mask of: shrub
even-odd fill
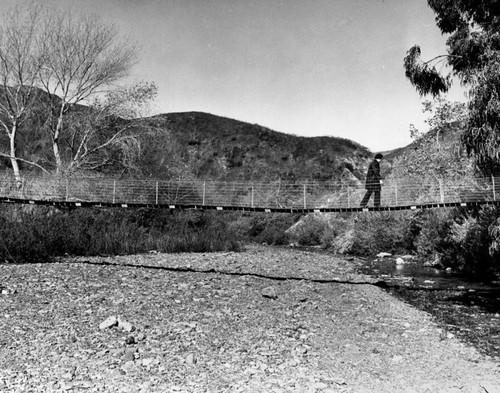
[[[485,206],[481,208],[468,210],[463,208],[434,210],[422,213],[419,220],[420,230],[416,243],[417,252],[421,259],[428,259],[436,255],[438,256],[441,264],[445,268],[450,267],[455,270],[464,272],[472,277],[483,279],[491,278],[500,271],[500,252],[494,248],[496,225],[500,216],[500,211],[499,207]]]
[[[313,214],[305,216],[301,223],[301,225],[297,226],[294,232],[294,237],[296,241],[299,245],[308,246],[320,245],[324,236],[325,232],[327,232],[330,227],[329,223],[324,219],[319,218]]]
[[[238,234],[239,238],[244,239],[249,242],[264,243],[274,245],[284,245],[289,243],[289,236],[284,232],[289,228],[301,217],[297,214],[269,213],[242,213],[236,219],[233,215],[234,220],[229,225],[232,231]]]
[[[412,221],[412,213],[408,212],[374,212],[369,214],[361,213],[353,215],[353,220],[351,237],[352,244],[352,253],[359,255],[371,255],[382,251],[396,253],[409,253],[413,248],[412,236],[413,226],[409,225]]]
[[[43,261],[55,256],[68,255],[109,255],[143,253],[153,250],[161,252],[206,252],[224,250],[240,250],[239,240],[227,229],[227,224],[217,212],[181,211],[171,215],[171,211],[141,209],[135,210],[105,209],[79,209],[67,211],[50,210],[50,214],[44,209],[28,211],[22,209],[4,206],[0,211],[0,256],[3,260],[18,261]]]
[[[414,218],[415,233],[416,237],[414,242],[415,246],[415,250],[420,259],[424,260],[428,260],[435,257],[436,253],[442,253],[451,247],[447,239],[452,221],[450,217],[450,213],[448,209],[440,209],[438,210],[424,210],[417,213]]]

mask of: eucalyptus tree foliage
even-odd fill
[[[451,79],[450,75],[443,76],[437,71],[436,66],[432,64],[434,59],[428,62],[423,62],[421,59],[421,49],[417,44],[408,50],[407,55],[404,60],[405,74],[406,76],[415,87],[421,96],[430,95],[436,97],[443,92],[447,92],[451,84]]]
[[[428,0],[429,5],[435,13],[437,25],[443,33],[449,35],[447,41],[448,53],[426,61],[421,60],[421,49],[417,44],[409,50],[404,60],[405,74],[420,94],[436,96],[449,90],[452,76],[456,76],[463,85],[470,88],[470,101],[469,105],[470,117],[462,140],[469,154],[474,156],[480,169],[485,173],[498,173],[500,161],[498,153],[500,141],[500,132],[498,125],[500,114],[498,98],[500,94],[500,85],[498,77],[500,46],[500,2],[496,0]],[[438,66],[442,62],[443,68],[450,70],[448,74],[439,73]]]
[[[21,182],[19,161],[24,161],[30,164],[39,166],[35,163],[17,156],[19,132],[28,132],[23,127],[31,115],[39,100],[37,87],[39,80],[43,54],[41,50],[39,33],[40,21],[44,11],[34,3],[27,11],[17,7],[5,14],[0,25],[0,126],[7,137],[9,147],[1,146],[0,155],[9,159],[16,181]]]
[[[463,136],[464,143],[469,153],[473,154],[476,158],[477,163],[482,172],[498,176],[500,173],[500,52],[490,55],[492,60],[478,72],[474,79],[471,90],[469,108],[469,115],[467,132]]]

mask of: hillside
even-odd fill
[[[330,180],[337,179],[347,171],[359,178],[364,177],[364,171],[373,154],[368,149],[350,140],[332,137],[303,137],[277,132],[256,124],[252,124],[200,112],[163,114],[147,119],[147,124],[158,130],[145,140],[145,158],[141,166],[146,175],[159,178],[172,177],[190,177],[231,180],[298,179]]]
[[[137,136],[140,142],[141,158],[130,161],[123,146],[115,145],[100,154],[101,159],[105,157],[106,165],[99,168],[100,172],[108,176],[133,177],[150,177],[162,179],[213,179],[227,181],[273,180],[280,179],[285,180],[304,179],[322,181],[335,181],[341,177],[363,179],[367,167],[373,155],[366,147],[347,139],[332,137],[304,137],[277,132],[263,126],[200,112],[162,114],[132,122],[129,133]],[[19,133],[17,153],[20,158],[36,163],[49,170],[53,169],[51,146],[48,133],[40,130],[40,124],[35,121],[25,123],[26,130]],[[74,142],[68,137],[61,144],[63,157],[70,157],[70,147]],[[3,153],[8,154],[8,140],[5,134],[0,134],[0,144]],[[121,128],[128,120],[118,119],[105,124],[108,133],[119,122]],[[0,161],[0,170],[8,170],[11,162],[4,157]],[[32,171],[34,167],[21,161],[20,165],[24,173]],[[80,106],[77,111],[86,110]]]

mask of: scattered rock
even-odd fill
[[[144,367],[148,367],[152,365],[154,363],[155,359],[156,358],[144,358],[146,359],[142,359],[142,366]]]
[[[99,325],[99,329],[104,330],[118,325],[118,320],[116,316],[110,316]]]
[[[306,354],[308,351],[306,347],[302,346],[299,346],[295,348],[295,351],[300,354]]]
[[[64,381],[68,382],[72,381],[75,377],[76,367],[72,367],[72,368],[61,375],[61,379]]]
[[[124,362],[134,361],[136,356],[137,349],[135,348],[128,348],[120,359]]]
[[[143,341],[145,340],[146,336],[144,333],[141,332],[137,334],[136,339],[138,342]]]
[[[376,255],[377,258],[383,258],[392,256],[392,254],[390,253],[384,252],[382,252]]]
[[[397,258],[396,259],[396,263],[397,265],[401,265],[405,264],[405,260],[403,258],[399,257]]]
[[[136,365],[134,361],[132,360],[128,360],[123,364],[122,369],[124,371],[127,373],[133,372],[136,368]]]
[[[192,365],[196,364],[197,362],[197,360],[193,353],[191,353],[187,355],[185,360],[187,364]]]
[[[322,382],[316,382],[311,386],[311,390],[316,391],[324,391],[324,389],[328,388],[328,385],[326,383]]]
[[[274,287],[267,287],[263,289],[262,289],[261,293],[263,297],[274,299],[277,299],[278,296],[276,291]]]
[[[125,352],[124,348],[113,348],[115,349],[110,349],[109,352],[110,355],[117,358],[123,356],[123,355]]]
[[[438,254],[436,254],[434,260],[430,261],[425,261],[423,265],[425,267],[442,267],[441,258],[442,257]]]
[[[127,345],[131,345],[136,343],[135,337],[130,335],[126,337],[125,342]]]
[[[135,328],[131,323],[121,319],[122,318],[118,318],[118,328],[126,332],[131,332],[135,330]]]

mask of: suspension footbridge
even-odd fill
[[[8,175],[0,176],[0,203],[14,203],[74,208],[79,207],[101,207],[181,209],[291,213],[313,213],[411,210],[450,207],[491,205],[500,203],[500,177],[452,179],[422,178],[389,179],[384,182],[380,207],[360,207],[360,202],[365,192],[363,183],[350,181],[259,181],[167,180],[147,179],[121,180],[106,178],[84,177],[26,176],[19,181]]]

